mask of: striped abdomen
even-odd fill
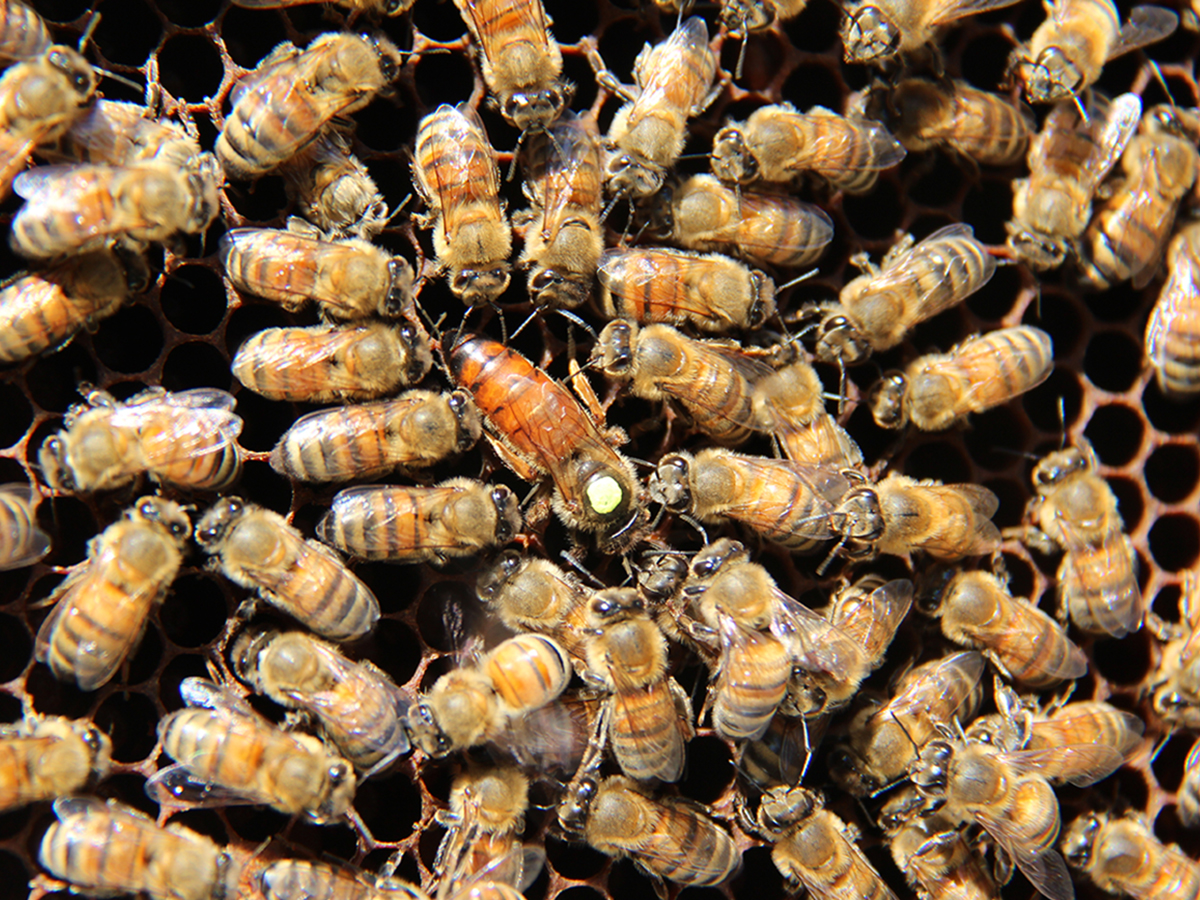
[[[380,894],[377,890],[350,870],[339,868],[323,863],[304,860],[284,859],[270,864],[261,873],[261,889],[266,900],[378,900]]]
[[[740,853],[729,834],[691,808],[664,799],[643,819],[648,823],[647,832],[628,847],[630,855],[647,868],[663,878],[684,886],[701,886],[719,884],[732,875],[740,866]]]
[[[27,484],[0,485],[0,571],[31,565],[46,554],[51,547],[50,538],[38,525],[33,505],[34,492]]]
[[[962,301],[984,286],[994,274],[996,262],[983,245],[969,234],[952,234],[919,243],[905,264],[912,297],[909,303],[910,325],[928,318]]]
[[[276,558],[264,564],[254,579],[265,593],[267,599],[279,606],[315,632],[334,641],[352,640],[370,632],[379,616],[378,602],[371,591],[332,554],[319,545],[288,535],[286,540],[280,542]]]
[[[1094,545],[1083,545],[1068,549],[1059,570],[1060,592],[1066,599],[1071,619],[1077,627],[1090,633],[1101,633],[1120,638],[1138,629],[1141,625],[1144,609],[1136,574],[1136,554],[1130,540],[1114,524],[1113,529]]]
[[[565,650],[552,638],[535,634],[523,634],[504,641],[489,653],[482,666],[482,671],[491,681],[493,688],[509,709],[514,712],[534,710],[546,705],[556,699],[565,689],[574,670]]]
[[[780,267],[799,267],[817,261],[833,237],[833,224],[820,208],[786,195],[763,194],[743,192],[736,212],[730,219],[731,226],[701,242],[705,245],[698,248],[736,254],[758,265],[765,264]]]
[[[1200,391],[1200,242],[1200,226],[1190,225],[1183,228],[1173,240],[1168,251],[1169,276],[1160,293],[1147,325],[1145,340],[1147,358],[1155,368],[1159,387],[1165,392],[1189,396]]]
[[[772,850],[772,858],[782,874],[808,888],[811,895],[833,897],[853,897],[857,900],[895,900],[895,896],[860,851],[846,836],[844,826],[834,814],[822,809],[788,831]]]
[[[791,655],[783,643],[768,633],[744,630],[737,645],[727,650],[722,656],[716,689],[717,695],[712,714],[713,727],[723,736],[731,740],[759,739],[785,696],[792,668]]]
[[[51,46],[52,40],[47,28],[40,16],[32,8],[17,0],[10,0],[0,5],[0,58],[11,60],[19,60],[39,56]]]
[[[88,284],[72,285],[70,278],[52,280],[42,275],[29,274],[19,278],[0,290],[0,363],[6,364],[20,361],[64,342],[80,330],[116,312],[126,297],[123,282],[112,292],[90,290]],[[98,287],[107,288],[102,282]]]
[[[504,220],[499,203],[499,176],[494,152],[479,123],[455,107],[444,104],[420,122],[413,157],[414,174],[428,203],[440,213],[440,226],[452,244],[457,231],[476,217]]]
[[[177,407],[162,407],[144,415],[137,429],[138,444],[145,469],[156,479],[190,490],[222,490],[237,480],[241,473],[241,450],[234,437],[240,432],[242,424],[240,417],[226,409]]]
[[[982,164],[999,166],[1015,164],[1025,158],[1034,133],[1030,121],[1020,109],[1003,96],[977,89],[959,80],[955,84],[952,116],[945,126],[937,132],[944,142],[964,155]]]

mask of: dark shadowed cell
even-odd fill
[[[164,280],[160,295],[160,303],[167,320],[178,329],[188,334],[207,335],[223,320],[227,305],[227,297],[222,280],[215,270],[206,266],[193,265],[180,267]]]
[[[215,95],[220,87],[223,76],[223,66],[217,47],[204,35],[178,34],[166,41],[157,54],[162,86],[175,97],[193,102],[199,102]]]
[[[1111,466],[1122,466],[1132,461],[1141,448],[1144,432],[1143,420],[1136,410],[1122,404],[1110,404],[1096,409],[1089,420],[1084,433],[1102,463]]]
[[[1156,448],[1144,462],[1144,475],[1147,487],[1153,496],[1166,503],[1177,503],[1183,501],[1195,490],[1200,473],[1200,460],[1197,455],[1197,447],[1192,444],[1168,444]]]
[[[1084,358],[1084,372],[1091,382],[1103,390],[1114,392],[1127,391],[1134,383],[1141,371],[1143,350],[1141,342],[1124,331],[1105,331],[1094,335],[1090,340]]]
[[[145,723],[156,721],[157,713],[153,700],[144,693],[120,691],[112,693],[103,701],[93,717],[98,727],[113,740],[113,760],[124,763],[134,763],[146,758],[153,749],[156,741],[154,730],[145,728]]]
[[[1179,514],[1167,514],[1159,517],[1149,530],[1148,541],[1150,552],[1156,562],[1162,569],[1173,572],[1180,571],[1194,565],[1200,550],[1200,527],[1191,515]]]
[[[102,363],[117,372],[133,374],[142,372],[157,360],[163,348],[163,335],[161,326],[153,312],[144,306],[127,306],[103,322],[92,339],[97,356]]]
[[[229,369],[228,361],[217,348],[208,343],[198,341],[177,346],[170,351],[164,364],[161,378],[162,386],[170,390],[179,390],[206,387],[228,390],[234,382]]]
[[[225,593],[220,582],[212,574],[184,574],[176,579],[170,592],[159,611],[159,619],[167,638],[176,645],[188,648],[199,648],[216,638],[224,625],[228,611]]]

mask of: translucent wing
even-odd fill
[[[980,485],[967,484],[913,487],[918,490],[930,490],[947,496],[949,504],[956,505],[959,498],[966,501],[971,509],[976,529],[965,547],[953,536],[922,541],[921,547],[931,554],[946,558],[958,559],[966,556],[985,555],[997,549],[1001,541],[1000,529],[990,520],[999,507],[999,501],[995,494]]]
[[[179,687],[180,696],[188,707],[196,707],[228,712],[240,716],[259,717],[257,713],[244,698],[223,686],[204,678],[192,676],[183,679]]]
[[[1106,57],[1107,61],[1158,41],[1171,35],[1178,26],[1179,18],[1175,12],[1159,6],[1146,5],[1132,8],[1128,21],[1122,28],[1115,44]]]
[[[643,81],[647,74],[640,65],[635,68],[635,76],[643,89],[636,102],[637,109],[644,114],[665,104],[672,104],[672,97],[682,94],[679,79],[686,78],[687,70],[692,67],[686,61],[697,58],[706,59],[711,53],[708,46],[708,31],[703,19],[693,16],[680,24],[664,43],[655,47],[653,55],[643,58],[657,62],[657,69],[649,74],[649,80]],[[706,84],[701,87],[705,93],[709,89]],[[691,114],[697,111],[689,109],[686,113]],[[675,64],[665,66],[668,61]]]
[[[895,699],[888,704],[886,709],[897,718],[902,719],[914,715],[926,715],[930,705],[938,698],[945,695],[957,694],[960,698],[959,707],[973,694],[982,677],[985,667],[985,658],[977,651],[966,651],[941,659],[931,670],[921,667],[909,671],[897,684]]]
[[[926,279],[922,282],[917,280],[922,268],[918,260],[923,256],[931,255],[942,260],[943,254],[937,251],[930,254],[931,244],[949,238],[962,237],[974,239],[972,226],[955,222],[932,233],[917,244],[905,255],[895,260],[870,280],[870,291],[872,295],[893,290],[904,292],[912,290],[914,286],[923,288],[912,308],[919,311],[919,317],[914,321],[928,319],[963,299],[957,292],[944,289],[944,282],[939,279]],[[985,252],[982,256],[984,269],[981,275],[980,286],[990,280],[995,270],[995,259]],[[968,265],[960,255],[949,256],[949,269],[964,270]],[[948,282],[965,281],[964,276],[954,279],[952,275]]]
[[[826,246],[832,241],[834,230],[832,220],[820,207],[783,195],[773,195],[765,198],[751,193],[741,193],[740,216],[730,220],[727,227],[718,239],[733,242],[746,259],[773,260],[785,255],[793,259],[802,258]],[[782,208],[785,219],[803,222],[803,226],[788,229],[786,241],[781,238],[777,218],[773,209],[763,210],[763,207]],[[740,228],[738,218],[742,220]]]
[[[823,160],[853,160],[856,171],[881,171],[896,165],[906,157],[907,150],[882,123],[855,116],[845,116],[845,122],[839,121],[841,117],[822,107],[814,107],[803,115],[818,122],[822,119],[833,119],[833,127],[818,127],[812,130],[811,139],[804,142],[802,151],[796,154],[788,168],[797,173],[810,170],[835,169]],[[774,143],[769,134],[762,139],[769,148]],[[840,173],[842,165],[836,167]]]
[[[85,165],[62,164],[64,165],[40,166],[22,173],[14,180],[13,187],[18,195],[29,201],[69,210],[75,208],[73,195],[89,190],[96,181],[108,173],[108,167]]]
[[[47,554],[51,547],[50,536],[35,524],[23,526],[27,516],[32,524],[33,506],[39,496],[30,485],[22,483],[0,485],[0,504],[10,508],[4,529],[6,534],[0,541],[0,546],[9,545],[13,551],[11,556],[0,564],[0,569],[14,569],[33,564]]]
[[[601,700],[585,698],[560,698],[550,704],[528,712],[510,721],[508,727],[493,743],[512,756],[521,766],[545,773],[558,772],[570,775],[577,770],[587,750],[593,721],[599,710]]]
[[[1200,315],[1200,263],[1186,247],[1175,253],[1170,273],[1153,308],[1146,330],[1146,353],[1150,364],[1161,370],[1166,362],[1167,342],[1175,323],[1183,324]]]
[[[781,477],[789,481],[798,480],[807,494],[811,495],[813,514],[802,521],[789,521],[788,526],[794,534],[814,540],[827,540],[834,537],[831,518],[836,506],[853,486],[840,469],[829,466],[819,466],[779,459],[756,458],[755,466],[770,470],[776,468],[789,470]],[[731,504],[724,508],[723,516],[741,520],[757,517],[749,514],[757,513],[758,496],[750,495],[743,502]],[[773,477],[768,471],[764,476],[768,481]],[[797,503],[805,502],[806,498],[798,498]]]
[[[178,408],[195,409],[211,409],[233,411],[237,402],[234,396],[223,390],[212,388],[197,388],[179,392],[158,392],[148,391],[135,397],[123,404],[120,408],[131,409],[149,404],[161,405]]]
[[[1050,779],[1062,779],[1077,787],[1086,787],[1107,777],[1120,767],[1125,759],[1118,750],[1107,744],[1072,744],[1045,749],[1020,751],[1004,754],[1004,759],[1017,776],[1031,774]]]
[[[928,19],[931,27],[937,27],[951,23],[965,17],[1014,5],[1020,0],[941,0],[929,14]]]
[[[533,190],[542,190],[542,196],[534,198],[542,208],[542,239],[550,238],[549,223],[558,219],[563,209],[579,203],[579,188],[591,186],[581,182],[581,174],[589,167],[595,171],[595,178],[599,180],[600,154],[598,138],[590,119],[568,112],[548,132],[545,147],[544,177]]]
[[[1074,887],[1063,857],[1054,848],[1046,848],[1036,852],[1022,846],[1012,836],[1003,821],[981,810],[976,816],[982,826],[1013,859],[1020,870],[1035,888],[1049,900],[1074,900]]]
[[[1137,578],[1136,553],[1129,538],[1123,534],[1112,535],[1098,547],[1089,547],[1075,531],[1064,529],[1064,534],[1068,539],[1068,552],[1060,569],[1060,593],[1069,602],[1085,602],[1094,620],[1112,628],[1111,636],[1123,637],[1139,628],[1144,610]]]
[[[113,801],[106,802],[95,797],[83,796],[69,796],[56,798],[53,804],[54,813],[61,820],[71,816],[99,813],[116,818],[124,818],[144,822],[152,821],[150,817],[133,808],[120,805]]]
[[[111,427],[128,429],[137,433],[146,466],[152,471],[161,471],[183,461],[213,455],[236,443],[244,424],[239,416],[224,409],[181,406],[170,403],[123,405],[114,410],[109,420]]]
[[[1136,132],[1141,118],[1142,106],[1140,99],[1136,94],[1125,93],[1111,101],[1106,112],[1100,117],[1092,117],[1092,125],[1076,127],[1087,127],[1094,143],[1094,153],[1080,168],[1080,181],[1088,193],[1094,193],[1095,189],[1104,179],[1119,160],[1126,147]]]
[[[840,676],[853,672],[861,672],[866,664],[862,646],[823,616],[810,609],[778,589],[775,594],[775,613],[769,630],[789,648],[794,664],[806,670],[824,672]]]
[[[160,770],[145,782],[145,792],[149,798],[166,807],[208,808],[238,805],[249,805],[267,802],[262,798],[255,798],[240,794],[228,788],[198,778],[181,764],[173,764]]]
[[[373,493],[392,488],[368,485],[342,489],[335,496],[332,508],[318,523],[316,533],[319,539],[332,545],[333,539],[332,531],[334,518],[339,514],[347,516],[356,514],[358,506],[368,511],[374,506]],[[393,533],[411,531],[411,525],[404,525],[412,516],[412,508],[404,505],[397,509],[395,504],[389,504],[388,513],[381,518],[369,512],[373,530],[379,533]],[[435,551],[457,549],[459,545],[451,541],[444,543],[435,543],[428,540],[428,535],[422,534],[420,548]],[[330,549],[318,544],[326,555],[332,555],[341,562]],[[348,555],[355,555],[348,550]]]
[[[891,641],[897,629],[911,607],[914,594],[914,583],[907,579],[897,579],[885,583],[866,595],[856,594],[836,605],[835,620],[839,629],[871,658],[875,659]]]

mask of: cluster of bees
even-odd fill
[[[593,112],[573,112],[559,45],[539,0],[457,0],[490,103],[522,136],[515,154],[529,207],[508,219],[498,155],[473,107],[441,105],[418,122],[411,168],[434,258],[417,267],[373,242],[396,218],[354,149],[345,121],[400,79],[409,55],[362,23],[407,12],[412,1],[351,2],[353,27],[278,47],[238,83],[212,153],[189,128],[138,105],[98,98],[103,73],[78,49],[56,44],[31,8],[6,0],[0,18],[0,190],[21,196],[9,242],[32,268],[0,289],[0,361],[13,365],[59,348],[147,287],[150,248],[209,230],[233,185],[282,173],[297,212],[284,229],[233,227],[220,239],[219,259],[232,289],[295,313],[315,302],[321,324],[265,329],[243,342],[230,367],[241,388],[275,401],[336,405],[299,417],[268,455],[271,468],[294,483],[347,485],[400,474],[408,484],[357,484],[337,492],[310,539],[280,514],[232,494],[246,458],[235,396],[211,387],[117,398],[91,385],[38,452],[39,483],[0,489],[0,568],[32,566],[52,549],[35,509],[41,496],[146,493],[90,542],[87,557],[60,585],[37,634],[34,657],[59,679],[91,692],[118,678],[194,543],[220,574],[250,593],[212,650],[211,679],[185,678],[179,708],[158,721],[158,749],[171,760],[145,783],[161,819],[85,794],[111,770],[112,742],[92,721],[28,714],[0,732],[0,810],[53,799],[56,819],[40,840],[38,889],[199,900],[519,897],[540,873],[545,851],[521,841],[532,781],[553,778],[556,834],[633,863],[657,885],[720,886],[738,873],[745,836],[767,842],[779,873],[817,898],[895,896],[848,826],[804,778],[819,753],[835,790],[863,800],[909,886],[922,898],[994,898],[1016,869],[1049,900],[1073,898],[1071,866],[1106,892],[1200,898],[1200,867],[1138,817],[1097,809],[1063,826],[1055,785],[1087,786],[1109,776],[1143,745],[1143,720],[1102,700],[1067,700],[1089,662],[1066,628],[1122,640],[1147,625],[1164,644],[1151,705],[1170,726],[1200,731],[1200,580],[1189,581],[1180,625],[1147,614],[1115,498],[1083,441],[1038,460],[1026,524],[1002,535],[992,491],[869,468],[845,421],[861,402],[881,428],[944,431],[1041,385],[1054,367],[1051,336],[1031,324],[994,330],[886,373],[861,397],[845,371],[903,343],[912,327],[962,303],[1009,263],[1038,272],[1066,265],[1084,291],[1153,281],[1165,256],[1166,278],[1146,330],[1145,354],[1164,392],[1186,398],[1200,392],[1200,228],[1186,217],[1200,169],[1200,112],[1092,90],[1106,61],[1170,35],[1178,17],[1162,7],[1138,6],[1123,24],[1110,0],[1060,0],[1010,62],[1014,91],[994,94],[944,76],[938,43],[947,25],[1016,0],[919,4],[887,0],[846,3],[840,35],[847,63],[874,65],[879,79],[846,113],[766,105],[714,134],[709,175],[677,169],[694,119],[730,86],[706,22],[677,9],[674,31],[638,55],[630,86],[607,68],[594,42],[582,44],[600,89],[625,101],[602,136]],[[461,753],[430,884],[419,886],[383,871],[226,847],[167,818],[180,808],[256,803],[321,824],[358,820],[355,790],[411,753],[417,762]],[[881,172],[934,147],[981,167],[1026,162],[1004,248],[982,244],[966,222],[897,240],[878,264],[863,252],[837,300],[788,310],[774,277],[813,265],[835,237],[832,218],[796,192],[869,194]],[[474,567],[477,596],[508,637],[466,642],[454,667],[415,695],[347,648],[376,628],[381,603],[342,559]],[[730,820],[673,794],[699,724],[735,748],[739,796]],[[590,357],[561,381],[517,351],[503,314],[513,305],[591,335]],[[618,396],[660,405],[668,435],[642,477],[584,369],[602,372]],[[859,692],[915,609],[961,649],[910,666],[879,701]],[[1010,591],[997,552],[1006,537],[1061,557],[1058,620]],[[840,582],[816,611],[786,594],[747,547],[774,546],[820,577],[836,566]],[[803,2],[725,0],[718,41],[739,40],[803,12]],[[431,476],[485,439],[493,460],[535,488],[524,501],[500,479]],[[686,654],[712,675],[700,709],[672,674]],[[1200,743],[1188,759],[1180,815],[1200,823]],[[528,304],[512,303],[513,231],[522,239]],[[421,296],[441,275],[466,309],[431,309]],[[920,576],[888,579],[878,557],[917,559]],[[562,561],[545,552],[556,519],[574,542]],[[293,712],[277,725],[247,702],[253,693]],[[604,224],[618,206],[629,210],[623,235]],[[288,617],[285,628],[264,625],[261,603]],[[238,0],[245,7],[295,6],[300,0]],[[772,449],[770,457],[734,450],[752,440]],[[831,394],[814,363],[841,375]],[[1017,94],[1047,112],[1040,128]]]

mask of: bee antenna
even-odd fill
[[[708,545],[710,541],[706,531],[697,519],[687,514],[681,513],[677,516],[695,529],[700,535],[703,541],[704,546]]]
[[[590,334],[594,341],[599,341],[598,333],[584,320],[576,314],[569,310],[561,309],[554,309],[555,313],[567,319],[574,324],[580,327]]]
[[[1079,95],[1075,94],[1072,99],[1080,115],[1082,122],[1086,125],[1090,125],[1090,121],[1085,107],[1081,101]]]
[[[1057,401],[1057,408],[1060,427],[1060,450],[1065,448],[1066,435],[1065,406],[1064,396],[1060,394]]]
[[[119,74],[109,70],[93,66],[93,69],[108,79],[119,83],[131,88],[140,93],[144,93],[145,87]]]
[[[566,550],[562,550],[559,554],[562,559],[572,568],[584,577],[589,582],[599,589],[604,589],[608,587]]]
[[[653,469],[657,468],[657,464],[649,461],[634,457],[626,456],[626,458],[636,465],[644,467],[648,469]]]
[[[782,284],[776,286],[776,291],[778,292],[814,277],[819,272],[819,268],[813,268],[813,269]]]
[[[741,80],[743,73],[744,63],[749,36],[745,29],[745,22],[743,19],[743,28],[739,36],[741,40],[737,62],[735,68],[735,80]]]
[[[599,220],[601,223],[605,222],[619,200],[622,198],[623,194],[617,193],[611,198],[609,202],[604,208],[599,216]]]
[[[848,539],[848,535],[843,535],[835,545],[817,569],[816,574],[821,577],[839,554]]]
[[[541,307],[536,307],[530,314],[512,334],[508,338],[506,342],[513,340],[542,312]]]
[[[81,35],[77,45],[78,52],[83,53],[86,46],[91,39],[100,22],[101,16],[98,11],[94,11],[84,31]]]
[[[1170,89],[1161,71],[1159,64],[1154,60],[1148,60],[1149,65],[1157,81],[1164,91],[1172,110],[1177,112],[1177,108]]]

